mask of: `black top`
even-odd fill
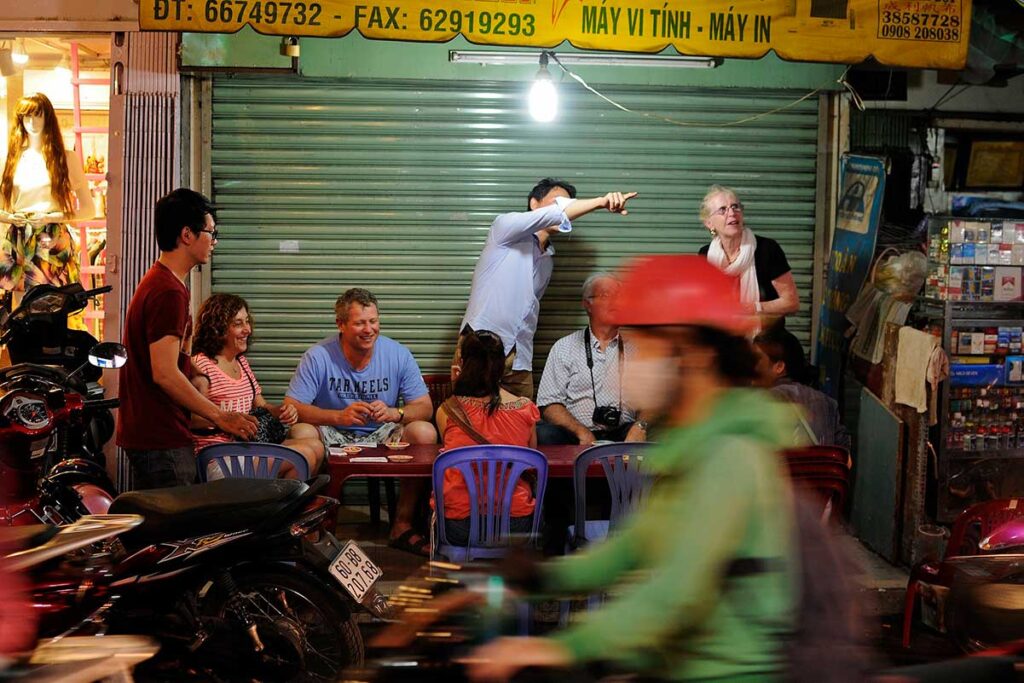
[[[772,282],[792,270],[780,245],[774,239],[755,235],[756,245],[754,264],[756,269],[761,303],[777,300],[779,296]],[[710,245],[706,245],[699,250],[699,255],[707,257]]]

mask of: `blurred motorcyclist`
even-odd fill
[[[542,592],[611,592],[608,601],[574,625],[547,638],[502,638],[481,647],[471,655],[470,676],[476,680],[504,680],[526,666],[576,666],[599,660],[649,680],[776,680],[786,673],[785,641],[796,625],[799,576],[792,494],[779,451],[791,445],[794,428],[792,412],[762,391],[748,388],[756,375],[757,357],[746,337],[757,325],[740,304],[736,282],[698,256],[650,256],[633,260],[624,270],[615,314],[636,354],[627,361],[624,391],[631,405],[660,420],[659,446],[646,456],[645,469],[657,478],[651,493],[640,510],[606,541],[543,568],[539,581]]]
[[[0,671],[6,667],[7,659],[13,655],[30,650],[35,643],[37,618],[29,593],[29,585],[24,576],[5,567],[2,558],[3,554],[18,549],[0,534]]]

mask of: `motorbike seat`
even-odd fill
[[[295,480],[273,479],[263,480],[238,478],[221,480],[189,486],[130,492],[118,496],[109,509],[110,514],[138,514],[144,517],[143,524],[119,536],[125,547],[136,548],[167,541],[198,537],[219,532],[230,532],[253,528],[302,504],[309,487],[303,482]]]

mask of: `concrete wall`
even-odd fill
[[[537,73],[537,65],[488,66],[449,63],[449,50],[483,51],[490,49],[508,49],[474,45],[460,37],[446,43],[410,43],[369,40],[354,33],[341,38],[301,38],[300,72],[303,76],[330,78],[376,78],[528,81]],[[845,67],[839,65],[786,62],[771,54],[759,60],[728,59],[716,69],[640,67],[577,66],[572,69],[589,82],[640,85],[813,89],[838,90],[837,79]],[[182,34],[182,67],[289,68],[290,60],[279,56],[280,37],[263,36],[247,29],[233,35]],[[560,77],[558,67],[551,63],[548,68],[557,81]],[[566,43],[555,49],[559,52],[577,51]]]
[[[1019,76],[1008,81],[1007,87],[971,86],[962,93],[943,103],[936,111],[950,113],[1024,114],[1024,76]],[[873,102],[865,103],[868,108],[879,109],[927,111],[949,91],[950,86],[937,82],[938,72],[931,70],[910,72],[908,79],[908,98],[906,102]],[[954,93],[961,90],[964,86],[957,86]]]
[[[115,31],[138,30],[139,0],[3,0],[0,4],[0,31]]]

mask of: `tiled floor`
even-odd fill
[[[920,625],[915,627],[911,650],[904,650],[900,642],[903,602],[908,574],[906,569],[894,566],[868,549],[852,536],[844,535],[841,541],[858,568],[854,579],[859,589],[858,599],[866,619],[867,638],[875,644],[881,666],[919,663],[958,656],[957,652],[941,634],[935,633]],[[386,512],[382,511],[382,523],[376,527],[369,523],[368,508],[355,500],[356,505],[346,506],[341,512],[336,535],[342,539],[354,538],[368,554],[384,571],[384,578],[379,586],[384,593],[391,594],[402,581],[416,573],[426,559],[387,547],[388,528]]]

